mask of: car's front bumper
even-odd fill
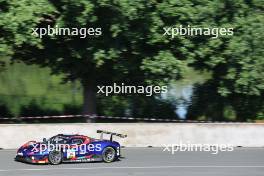
[[[34,163],[34,161],[29,157],[25,157],[18,155],[15,157],[16,162],[17,161],[30,163]]]
[[[42,164],[49,163],[48,159],[46,158],[42,159],[38,159],[34,157],[30,156],[25,156],[17,155],[15,158],[16,161],[24,162],[29,163],[35,163]]]

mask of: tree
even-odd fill
[[[125,0],[114,1],[110,0],[82,0],[78,1],[70,0],[60,0],[56,1],[40,0],[5,1],[1,0],[0,5],[2,12],[0,18],[0,51],[12,56],[15,60],[21,60],[29,64],[37,64],[51,67],[54,74],[64,72],[66,81],[78,79],[82,82],[84,89],[84,114],[94,114],[96,108],[95,104],[96,100],[95,91],[96,85],[107,85],[113,82],[122,82],[134,85],[166,82],[172,79],[179,79],[187,65],[199,70],[209,70],[212,74],[211,80],[215,97],[221,97],[219,101],[222,106],[218,114],[223,114],[226,105],[235,110],[238,119],[243,121],[247,118],[254,118],[258,111],[263,111],[263,104],[260,100],[264,93],[264,80],[263,39],[262,31],[264,31],[263,2],[259,0],[254,1],[248,0],[227,0],[223,1],[193,0],[176,1],[170,0],[159,1],[155,0],[150,1],[138,0],[133,1]],[[45,36],[41,39],[31,35],[31,28],[45,27],[49,25],[63,27],[101,27],[104,35],[82,39],[77,36]],[[163,27],[171,27],[179,25],[201,27],[234,28],[234,36],[220,36],[216,39],[209,36],[176,36],[172,39],[163,35]],[[206,116],[210,116],[211,109]],[[254,112],[250,108],[255,107]]]
[[[207,118],[211,118],[216,115],[216,110],[220,114],[224,114],[225,109],[230,107],[235,110],[237,120],[244,121],[247,119],[254,119],[259,111],[263,111],[263,101],[259,100],[264,96],[264,49],[263,45],[264,35],[262,35],[264,28],[263,1],[246,1],[242,0],[236,1],[232,0],[216,1],[200,0],[202,1],[188,0],[184,1],[162,1],[158,7],[158,12],[163,20],[165,26],[191,25],[195,27],[226,28],[234,28],[234,36],[220,36],[214,39],[209,36],[177,36],[172,40],[168,40],[167,45],[168,48],[176,48],[181,51],[180,53],[188,62],[190,66],[198,70],[209,70],[212,74],[212,78],[206,83],[204,88],[210,88],[208,95],[209,100],[213,97],[219,97],[214,100],[216,106],[212,106],[211,101],[207,101],[208,107],[214,107],[208,110]],[[175,42],[182,43],[182,47],[175,45]],[[198,107],[201,114],[204,108]],[[197,91],[202,93],[200,97],[204,95],[204,91]],[[224,116],[216,118],[224,120]],[[205,102],[202,97],[201,102]]]
[[[207,3],[206,10],[199,9],[203,12],[192,17],[197,21],[201,21],[203,25],[222,27],[234,27],[234,35],[230,37],[223,36],[216,39],[212,39],[207,37],[192,39],[192,46],[190,49],[194,52],[188,52],[193,59],[192,66],[200,70],[206,69],[212,72],[212,78],[202,88],[202,93],[199,97],[204,97],[197,101],[200,101],[197,108],[202,109],[199,104],[203,103],[207,108],[210,113],[206,116],[212,118],[218,112],[224,114],[225,109],[230,107],[235,110],[237,120],[242,121],[256,118],[258,112],[263,111],[263,101],[260,101],[264,95],[264,49],[263,45],[264,35],[261,34],[264,29],[263,1],[237,1],[227,0],[223,1],[216,1]],[[226,118],[221,116],[216,119],[224,119]],[[209,84],[211,87],[209,91],[208,87]],[[216,105],[213,109],[209,108]],[[215,97],[214,101],[212,97]]]
[[[1,8],[0,27],[1,32],[0,41],[0,51],[16,60],[21,60],[28,64],[37,64],[50,67],[54,74],[61,73],[65,73],[65,80],[80,80],[84,89],[84,97],[83,114],[96,114],[96,85],[106,85],[116,82],[123,82],[130,85],[145,85],[154,82],[158,84],[173,79],[179,78],[184,70],[185,62],[172,50],[163,45],[163,42],[156,43],[162,36],[157,37],[156,30],[162,27],[163,23],[156,12],[157,1],[133,1],[123,0],[119,1],[105,0],[98,1],[90,0],[70,1],[60,0],[56,1],[40,0],[27,0],[17,1],[12,0],[8,1],[0,1]],[[97,27],[102,28],[102,36],[82,38],[78,36],[67,36],[63,35],[51,36],[46,35],[41,38],[31,35],[32,31],[31,28],[47,27],[49,25],[53,27],[57,25],[62,28],[78,28]]]
[[[245,121],[248,119],[254,119],[259,111],[263,110],[263,101],[260,101],[264,95],[264,49],[263,44],[264,36],[261,34],[264,29],[263,1],[235,1],[225,0],[216,4],[212,3],[212,7],[216,8],[215,13],[211,13],[212,19],[212,25],[223,26],[232,26],[234,29],[234,36],[230,37],[222,37],[215,40],[209,40],[203,43],[200,42],[195,45],[196,49],[194,52],[196,56],[194,64],[195,68],[211,70],[212,72],[212,80],[216,88],[216,93],[224,98],[226,107],[231,106],[235,111],[237,120],[241,121]],[[220,103],[222,98],[219,98]],[[210,9],[208,14],[210,14]]]

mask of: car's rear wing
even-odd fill
[[[103,140],[103,134],[110,134],[110,141],[114,140],[113,139],[113,136],[117,136],[121,138],[124,138],[128,136],[126,135],[117,133],[106,131],[100,130],[96,130],[98,131],[96,132],[101,134],[100,139]]]

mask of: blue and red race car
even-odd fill
[[[113,136],[117,136],[123,138],[128,137],[125,135],[106,131],[98,130],[96,132],[101,134],[100,139],[91,138],[87,136],[81,135],[71,135],[59,134],[54,136],[47,140],[44,138],[42,142],[30,141],[25,144],[18,149],[15,159],[17,161],[32,163],[47,163],[55,165],[66,162],[84,162],[103,161],[108,163],[112,162],[116,160],[121,157],[120,151],[121,147],[119,143],[113,140]],[[103,134],[110,134],[110,140],[103,139]]]

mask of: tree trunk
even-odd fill
[[[96,94],[95,85],[93,81],[84,81],[82,82],[83,86],[83,112],[82,110],[83,115],[96,115]]]

